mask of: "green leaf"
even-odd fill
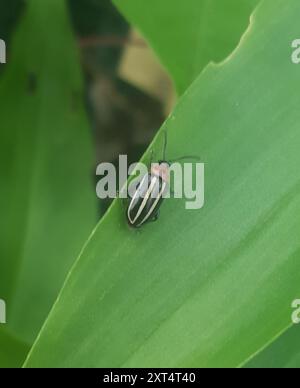
[[[281,336],[267,348],[255,357],[247,364],[246,363],[246,368],[251,368],[256,369],[261,368],[276,369],[283,368],[292,369],[300,369],[300,351],[299,347],[300,339],[300,327],[294,326]]]
[[[300,5],[299,0],[266,0],[259,6],[250,26],[237,50],[222,64],[209,66],[180,100],[178,105],[164,126],[169,135],[168,155],[170,159],[184,155],[199,154],[206,165],[206,205],[201,211],[186,211],[184,200],[166,200],[158,223],[148,225],[140,231],[130,230],[126,223],[123,207],[119,201],[114,204],[88,241],[27,360],[26,367],[87,367],[239,367],[291,325],[291,303],[300,292],[299,260],[300,256],[300,169],[300,115],[299,106],[300,68],[291,62],[291,41],[300,35],[299,19]],[[163,136],[158,136],[152,146],[159,157]]]
[[[0,368],[14,368],[21,367],[29,351],[29,346],[15,338],[0,327]]]
[[[0,117],[1,121],[0,162],[1,189],[0,200],[0,297],[6,300],[9,312],[8,321],[10,328],[17,336],[30,343],[34,340],[52,305],[74,260],[92,229],[96,218],[95,196],[92,186],[92,150],[88,126],[81,98],[82,84],[78,56],[76,52],[64,1],[58,0],[30,0],[26,11],[12,44],[11,55],[0,84]],[[55,19],[55,28],[50,28],[53,24]]]
[[[211,61],[219,62],[226,58],[237,45],[242,34],[246,29],[249,23],[249,16],[260,0],[189,0],[185,1],[179,0],[113,0],[129,21],[138,27],[154,48],[162,62],[166,67],[174,79],[178,91],[182,94],[186,89],[205,67]]]

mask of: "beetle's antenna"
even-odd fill
[[[166,158],[167,149],[168,141],[167,132],[168,131],[164,130],[164,139],[163,154],[163,159],[165,162]]]
[[[201,158],[198,156],[184,156],[179,158],[171,160],[170,159],[170,163],[181,162],[179,161],[189,160],[196,161],[200,162]]]

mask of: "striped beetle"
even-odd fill
[[[198,157],[184,157],[171,162],[166,161],[167,137],[167,133],[164,131],[165,138],[164,142],[163,159],[157,163],[151,165],[150,171],[144,176],[138,185],[134,194],[129,202],[127,209],[127,221],[130,227],[139,228],[147,223],[155,221],[158,219],[160,208],[164,199],[164,195],[169,188],[169,173],[170,167],[173,162],[189,158],[200,160]]]
[[[128,206],[127,213],[127,219],[130,226],[135,228],[139,228],[148,222],[157,220],[159,214],[159,210],[164,198],[163,196],[168,187],[168,178],[169,162],[161,161],[151,168],[150,172],[143,177],[137,188],[137,189]]]

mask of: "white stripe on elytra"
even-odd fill
[[[162,188],[162,189],[159,194],[151,208],[145,217],[138,226],[140,226],[146,222],[149,218],[156,207],[159,201],[163,194],[167,184],[168,183],[164,182]]]
[[[131,223],[134,224],[137,220],[141,214],[144,209],[149,198],[155,186],[157,180],[156,176],[151,182],[151,184],[147,191],[147,192],[139,209],[134,220],[131,219],[130,214],[131,208],[133,205],[135,197],[139,194],[139,190],[137,190],[131,202],[131,205],[128,210],[128,217]],[[143,183],[146,178],[148,179],[148,175],[146,175],[143,179],[140,186],[141,188]]]
[[[133,225],[133,221],[134,222],[132,219],[130,215],[131,209],[137,196],[139,193],[139,188],[142,187],[143,184],[146,178],[148,178],[148,175],[145,175],[140,184],[138,189],[136,190],[134,195],[131,201],[129,206],[127,216],[128,214],[128,218]]]
[[[135,223],[143,211],[147,203],[147,202],[151,195],[153,191],[155,186],[158,179],[157,177],[154,177],[151,182],[151,184],[144,199],[134,220],[134,224]]]

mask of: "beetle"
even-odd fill
[[[152,166],[150,172],[143,177],[136,190],[127,208],[127,220],[130,226],[138,229],[148,222],[155,221],[158,219],[159,214],[159,210],[164,198],[164,194],[168,188],[169,183],[168,180],[169,170],[170,164],[165,161],[161,161]]]
[[[165,197],[165,194],[169,188],[169,173],[171,164],[176,161],[166,161],[167,137],[167,133],[164,131],[165,138],[164,142],[163,157],[158,163],[152,164],[149,172],[143,177],[138,185],[134,194],[128,205],[126,215],[129,226],[137,229],[140,228],[147,223],[155,221],[158,219],[161,206]],[[200,160],[198,157],[185,157],[175,160],[177,161],[189,158]]]

